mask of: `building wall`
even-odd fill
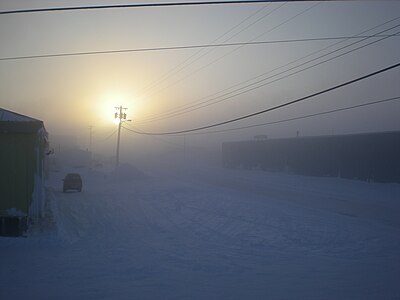
[[[35,149],[36,163],[34,171],[34,189],[33,189],[31,201],[29,209],[29,218],[34,219],[40,218],[44,215],[45,197],[45,183],[44,185],[45,178],[47,158],[46,154],[45,154],[48,150],[48,144],[46,138],[47,137],[46,132],[43,127],[38,131],[35,143]]]
[[[29,206],[33,189],[34,166],[36,163],[36,158],[34,154],[34,142],[35,134],[12,133],[0,134],[0,161],[1,165],[0,178],[0,195],[1,199],[0,206],[0,215],[5,216],[14,215],[27,216],[29,211]]]
[[[40,216],[43,199],[43,188],[44,146],[43,140],[38,133],[0,133],[0,207],[0,216]]]
[[[259,141],[248,141],[224,143],[222,147],[223,161],[224,166],[229,167],[258,168],[271,171],[287,171],[297,174],[316,176],[326,176],[382,182],[400,182],[400,132],[386,132],[382,133],[334,136],[308,137]]]

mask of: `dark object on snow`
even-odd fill
[[[67,174],[65,178],[63,180],[63,192],[65,192],[68,190],[76,190],[80,192],[82,191],[82,180],[80,174],[76,173],[69,173],[71,174]]]
[[[14,237],[25,236],[28,226],[28,217],[0,217],[0,236]]]

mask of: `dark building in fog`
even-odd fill
[[[400,131],[390,132],[325,136],[306,137],[230,142],[222,143],[223,165],[227,167],[258,168],[270,171],[288,171],[295,174],[314,176],[325,176],[381,182],[400,182]]]
[[[15,236],[21,235],[25,231],[30,220],[35,220],[43,216],[44,210],[44,178],[45,154],[48,143],[47,140],[47,134],[42,121],[38,120],[6,110],[0,108],[0,235]]]

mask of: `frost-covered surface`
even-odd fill
[[[314,178],[256,171],[230,170],[198,163],[190,166],[170,162],[153,168],[123,166],[120,172],[103,172],[80,169],[84,184],[82,193],[62,193],[62,178],[69,170],[53,174],[49,184],[53,187],[51,204],[56,228],[41,232],[33,231],[28,239],[0,238],[0,299],[339,299],[400,299],[400,184],[379,184],[329,178]]]
[[[29,217],[36,219],[42,216],[44,208],[45,196],[44,175],[39,173],[39,167],[36,167],[35,173],[34,176],[34,188],[32,193],[31,204],[29,210]],[[39,157],[38,159],[38,165],[40,162]]]
[[[11,208],[6,210],[7,216],[14,217],[23,217],[27,215],[24,212],[20,211],[16,208]]]
[[[36,122],[39,121],[35,119],[27,116],[23,115],[10,111],[0,108],[0,121],[5,121],[24,122]]]

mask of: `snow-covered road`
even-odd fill
[[[56,227],[52,230],[33,234],[27,239],[0,238],[0,299],[282,299],[400,299],[400,186],[396,184],[382,184],[327,178],[306,177],[257,171],[231,170],[197,163],[190,166],[171,163],[155,168],[143,168],[145,174],[127,165],[117,173],[104,173],[83,170],[84,188],[82,193],[62,193],[60,181],[64,173],[53,173],[49,184],[53,186],[52,205]]]

